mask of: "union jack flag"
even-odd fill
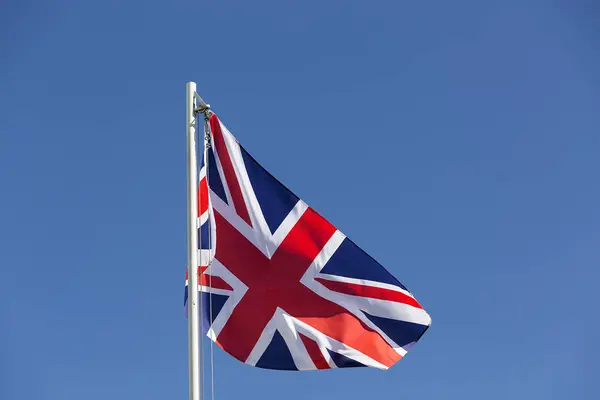
[[[202,316],[205,333],[224,350],[244,363],[261,368],[285,370],[309,370],[366,366],[387,369],[400,360],[427,330],[431,322],[430,317],[404,285],[336,228],[272,176],[245,150],[213,113],[210,117],[210,148],[205,151],[200,167],[199,184],[198,224],[201,234],[200,252],[199,291],[203,305]],[[185,300],[187,311],[187,276]]]

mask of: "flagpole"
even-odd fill
[[[196,84],[189,81],[186,85],[186,125],[187,169],[187,220],[188,242],[188,339],[189,361],[189,400],[199,400],[201,391],[200,380],[199,339],[198,284],[198,253],[199,231],[197,223],[198,197],[196,142],[195,138],[196,130],[196,114],[195,110],[196,98]]]

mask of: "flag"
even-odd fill
[[[371,367],[387,369],[400,360],[427,330],[431,322],[431,318],[404,285],[351,240],[266,171],[239,143],[213,113],[210,118],[210,147],[202,158],[199,176],[200,199],[198,217],[201,235],[199,293],[202,298],[202,323],[207,336],[233,357],[249,365],[267,369],[290,370],[307,370],[355,367]]]

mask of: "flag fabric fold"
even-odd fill
[[[226,352],[244,363],[261,368],[284,370],[315,370],[354,367],[371,367],[387,369],[400,360],[428,329],[432,319],[405,286],[363,250],[265,170],[239,143],[213,113],[210,118],[211,146],[202,157],[199,176],[198,226],[201,233],[198,284],[203,307],[201,315],[204,332]],[[185,301],[187,313],[187,275]]]

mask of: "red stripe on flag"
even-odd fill
[[[214,144],[225,178],[230,193],[237,213],[241,218],[251,226],[252,226],[249,215],[238,180],[236,175],[235,170],[226,145],[218,118],[213,114],[210,119],[210,124],[214,139]]]
[[[216,289],[220,289],[233,291],[233,288],[225,281],[221,277],[213,276],[203,273],[208,268],[205,266],[201,268],[201,274],[198,278],[198,284],[205,287],[211,287]],[[186,282],[188,279],[188,272],[186,269]]]
[[[418,308],[422,308],[420,304],[412,297],[400,292],[388,289],[350,283],[328,280],[321,278],[316,278],[314,279],[330,290],[346,294],[396,302],[406,304]]]
[[[205,287],[211,287],[214,289],[220,289],[233,291],[233,288],[225,282],[222,278],[205,274],[202,274],[201,279],[201,285]]]
[[[329,369],[330,367],[328,363],[324,357],[317,343],[313,340],[307,337],[300,333],[299,335],[310,357],[317,368],[318,369]]]
[[[208,209],[208,189],[207,180],[205,176],[200,182],[198,190],[199,195],[198,206],[198,217],[201,217]]]

